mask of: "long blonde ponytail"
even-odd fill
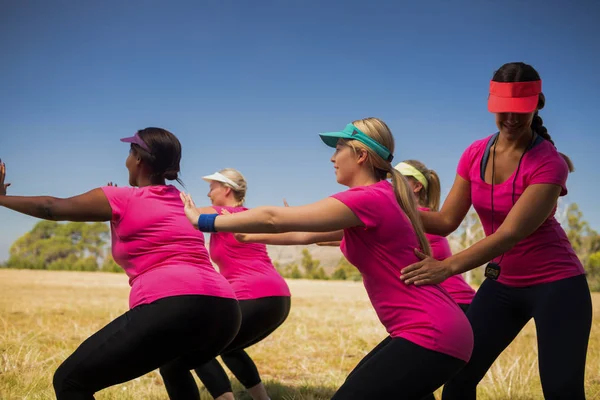
[[[390,161],[385,160],[374,151],[357,140],[350,140],[346,143],[355,149],[358,147],[368,152],[375,175],[383,179],[387,176],[391,175],[393,185],[396,198],[400,206],[410,221],[419,241],[422,252],[429,256],[431,255],[431,251],[429,243],[426,237],[422,222],[420,218],[416,202],[410,186],[405,177],[393,167]],[[388,149],[393,155],[395,144],[394,138],[388,126],[380,119],[372,117],[354,121],[353,124],[364,133]]]

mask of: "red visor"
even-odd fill
[[[518,113],[530,113],[536,110],[542,85],[541,80],[536,81],[524,82],[500,82],[490,81],[490,91],[488,101],[488,110],[493,113],[503,113],[507,112]]]

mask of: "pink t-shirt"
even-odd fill
[[[419,261],[413,250],[420,247],[417,236],[408,219],[397,202],[392,184],[385,180],[369,186],[355,187],[332,196],[350,208],[365,226],[345,229],[341,245],[341,249],[346,258],[361,272],[367,293],[380,320],[391,337],[401,337],[423,347],[449,355],[462,360],[468,361],[471,355],[473,344],[473,335],[471,327],[464,313],[446,291],[439,285],[418,286],[405,284],[400,278],[400,269]]]
[[[178,190],[173,186],[148,186],[140,188],[107,186],[102,188],[112,208],[111,230],[112,234],[112,252],[114,260],[123,268],[128,276],[131,288],[129,302],[130,308],[155,301],[161,298],[180,295],[204,295],[227,298],[236,298],[233,290],[225,278],[215,270],[211,263],[205,246],[203,234],[192,226],[186,218]]]
[[[211,233],[209,245],[211,258],[217,265],[222,275],[229,281],[235,292],[238,300],[244,300],[275,296],[290,296],[290,292],[287,284],[272,264],[265,245],[258,243],[241,243],[235,239],[232,233],[225,232]],[[240,212],[248,209],[243,207],[224,207],[212,206],[221,215],[223,208],[232,213]]]
[[[441,283],[441,285],[458,304],[470,304],[476,293],[474,289],[466,282],[462,275],[454,275]],[[425,234],[430,244],[433,258],[441,261],[451,256],[452,254],[449,243],[446,237],[430,234]],[[430,209],[426,207],[419,207],[420,210],[427,211]]]
[[[555,217],[556,206],[551,214],[536,231],[521,241],[505,254],[500,263],[501,271],[498,281],[509,286],[521,287],[550,282],[575,276],[585,273],[583,267],[572,247],[565,232]],[[569,173],[567,164],[552,144],[539,136],[523,157],[518,175],[515,180],[516,169],[505,182],[494,185],[494,230],[498,229],[513,206],[512,194],[514,180],[514,199],[515,203],[528,186],[536,184],[554,184],[562,187],[561,196],[567,195],[566,181]],[[491,185],[485,182],[483,176],[485,170],[484,155],[490,158],[489,149],[496,135],[491,135],[486,138],[475,142],[465,150],[458,164],[457,173],[463,178],[471,183],[471,197],[472,203],[481,221],[486,236],[492,234]],[[494,261],[501,261],[499,256]]]

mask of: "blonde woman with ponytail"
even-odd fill
[[[437,285],[418,287],[404,284],[398,277],[403,267],[418,261],[414,249],[418,248],[429,255],[430,249],[421,224],[412,190],[407,181],[391,164],[394,150],[394,139],[387,125],[377,118],[367,118],[349,123],[343,131],[319,134],[326,145],[336,149],[331,159],[337,182],[350,188],[312,204],[294,207],[260,207],[232,215],[204,214],[198,212],[189,195],[181,195],[189,221],[203,232],[235,232],[261,235],[238,235],[240,240],[276,244],[305,244],[341,240],[341,250],[349,261],[361,272],[367,293],[378,316],[389,335],[359,363],[333,397],[336,400],[401,398],[405,400],[420,400],[433,392],[461,369],[470,358],[473,342],[471,328],[464,314],[447,292]],[[392,174],[392,183],[385,179],[388,173]]]
[[[224,363],[244,386],[254,400],[270,400],[261,379],[257,367],[245,349],[263,340],[276,330],[288,317],[291,305],[291,295],[287,284],[275,268],[269,256],[265,245],[258,243],[240,243],[230,232],[212,232],[209,243],[210,257],[230,284],[238,300],[241,313],[241,325],[236,336],[220,354]],[[186,364],[171,363],[160,370],[171,400],[188,399],[193,397],[192,393],[197,392],[196,384],[190,374],[190,364],[213,398],[219,400],[234,400],[230,379],[216,357],[206,363],[194,364],[194,356],[189,356],[186,360]],[[213,207],[198,208],[196,212],[230,215],[248,210],[244,205],[248,185],[243,175],[234,168],[226,168],[202,178],[210,184],[208,195]]]
[[[430,211],[435,212],[439,211],[441,192],[440,181],[436,172],[426,167],[422,162],[415,160],[406,160],[397,164],[395,168],[407,179],[418,205],[419,211]],[[467,283],[460,273],[450,277],[442,282],[441,285],[465,312],[466,312],[476,292]],[[425,234],[431,247],[431,256],[435,259],[440,261],[452,256],[452,254],[447,237],[431,234]]]

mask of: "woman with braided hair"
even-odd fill
[[[540,76],[532,66],[519,62],[504,64],[491,79],[488,109],[495,115],[498,132],[474,143],[467,148],[459,161],[454,185],[439,212],[420,212],[426,232],[445,236],[455,230],[473,205],[482,223],[486,237],[474,245],[441,261],[422,255],[423,260],[403,269],[401,277],[409,286],[439,283],[452,276],[486,264],[486,278],[466,312],[474,332],[475,343],[472,358],[462,371],[444,386],[443,400],[471,400],[476,398],[476,387],[494,361],[513,340],[531,318],[535,321],[538,343],[539,370],[544,396],[547,400],[585,400],[584,383],[586,357],[592,318],[591,296],[582,265],[573,249],[565,232],[554,216],[558,198],[567,194],[566,180],[574,165],[568,157],[558,152],[539,114],[545,103]]]

